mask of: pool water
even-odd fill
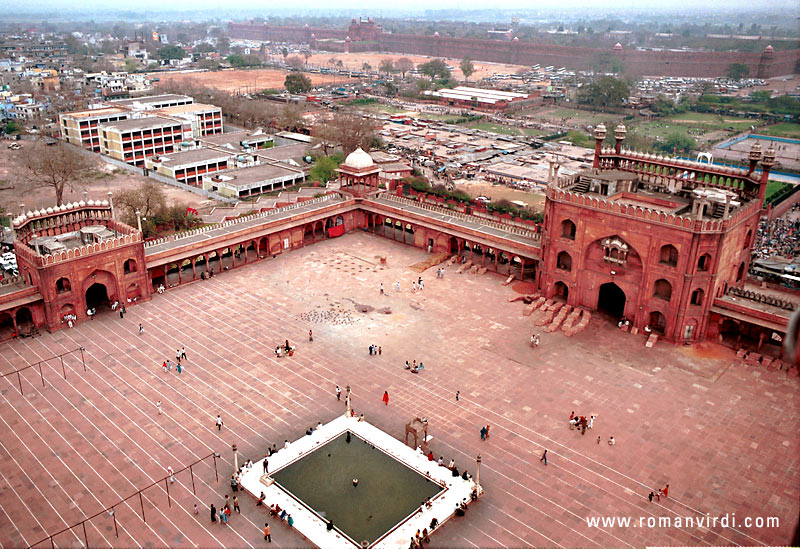
[[[351,442],[347,442],[347,435],[344,433],[333,440],[271,475],[278,484],[320,515],[332,521],[333,525],[359,544],[365,540],[372,544],[417,509],[426,498],[432,497],[442,490],[440,486],[351,433]],[[358,478],[358,486],[353,486],[354,478]]]

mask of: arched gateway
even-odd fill
[[[610,316],[615,320],[620,319],[624,314],[626,300],[626,296],[623,290],[613,282],[609,282],[600,286],[598,294],[598,299],[597,310]]]

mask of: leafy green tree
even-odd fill
[[[609,76],[603,76],[591,83],[582,87],[578,93],[578,102],[599,107],[616,107],[621,106],[628,97],[630,88],[628,83],[624,80]]]
[[[125,71],[129,73],[135,72],[137,68],[137,64],[135,60],[133,59],[126,59],[125,61],[124,68],[125,66]]]
[[[751,93],[749,97],[751,101],[756,102],[765,102],[769,100],[771,95],[769,91],[758,90],[760,91],[755,91]]]
[[[789,114],[797,116],[800,116],[800,99],[791,97],[787,95],[783,95],[777,97],[768,99],[766,103],[769,112],[776,114]]]
[[[185,51],[181,48],[175,45],[168,45],[158,49],[157,54],[158,58],[167,61],[175,59],[183,59],[186,55]]]
[[[726,71],[726,76],[731,79],[736,80],[740,80],[748,76],[750,71],[748,65],[741,63],[732,63],[727,66]]]
[[[430,77],[432,79],[438,78],[445,79],[449,79],[451,76],[451,72],[448,68],[444,60],[440,59],[434,59],[418,66],[418,70],[423,74]]]
[[[213,45],[207,42],[203,42],[192,47],[192,51],[195,53],[207,53],[215,51],[215,49]]]
[[[312,87],[310,79],[305,75],[301,73],[291,73],[286,76],[284,84],[285,87],[289,93],[296,94],[306,93],[310,91]]]
[[[340,153],[336,153],[331,156],[319,156],[316,160],[310,171],[311,180],[326,183],[335,177],[336,170],[344,159],[343,155]]]
[[[461,61],[459,66],[465,78],[465,81],[468,81],[469,77],[475,72],[475,68],[470,58],[465,56]]]
[[[262,63],[258,56],[250,54],[247,55],[233,54],[227,57],[226,60],[234,67],[239,67],[260,66]]]

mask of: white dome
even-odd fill
[[[364,151],[360,147],[348,155],[344,162],[345,166],[356,169],[361,169],[370,167],[374,165],[374,163],[370,155]]]

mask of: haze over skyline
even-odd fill
[[[440,0],[434,3],[424,0],[408,0],[399,5],[393,2],[368,2],[364,0],[340,0],[333,4],[326,0],[303,0],[284,6],[266,5],[258,0],[242,0],[234,6],[222,5],[217,0],[174,0],[168,4],[157,0],[142,0],[134,5],[118,8],[136,11],[219,11],[221,15],[227,10],[240,11],[249,9],[261,13],[299,12],[318,10],[326,13],[342,10],[364,13],[455,10],[487,10],[487,3],[470,0]],[[601,5],[589,0],[544,0],[531,4],[513,0],[497,0],[491,4],[491,9],[514,10],[525,12],[546,10],[585,9],[596,11],[608,10],[608,12],[654,10],[672,11],[683,10],[702,12],[717,11],[763,11],[788,10],[788,14],[800,15],[799,3],[794,0],[774,0],[758,7],[748,0],[716,0],[699,4],[693,0],[674,0],[667,2],[660,0],[617,0]],[[111,6],[104,0],[39,0],[29,4],[5,7],[6,11],[37,12],[52,10],[86,11],[97,10],[107,11]]]

